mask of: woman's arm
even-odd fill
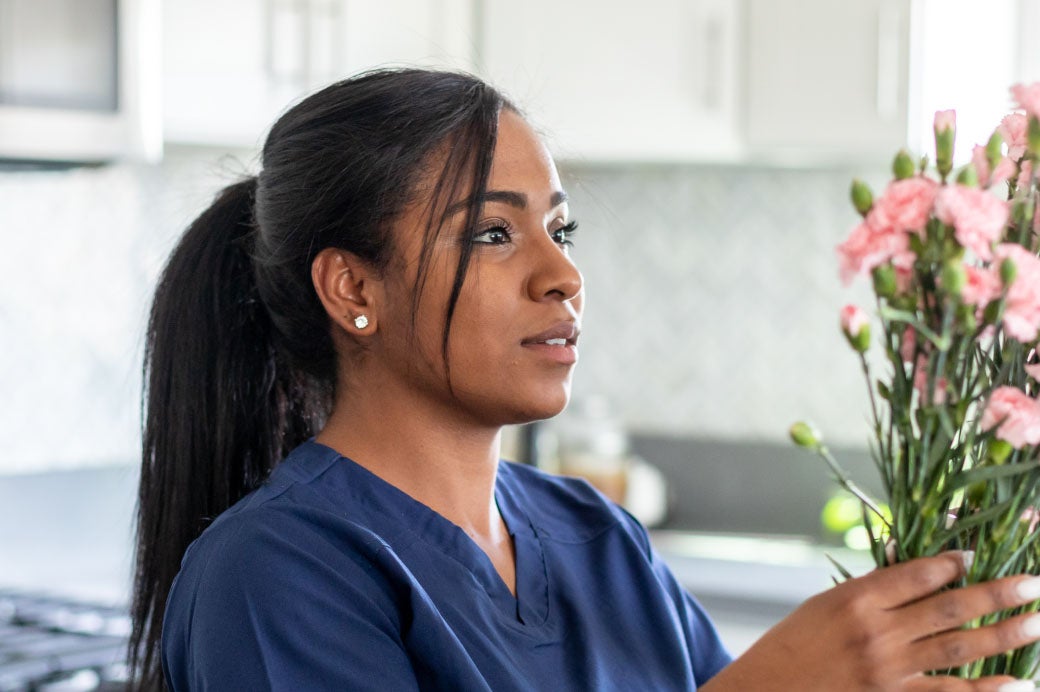
[[[923,675],[923,671],[946,668],[1022,646],[1040,638],[1040,615],[1025,615],[982,628],[962,630],[960,626],[982,615],[1031,602],[1039,597],[1036,578],[1020,576],[939,592],[942,587],[965,575],[963,553],[951,552],[882,569],[846,582],[812,598],[768,632],[760,640],[701,689],[707,692],[745,691],[768,692],[898,691],[921,692],[996,691],[1014,679],[1004,676],[971,681]]]

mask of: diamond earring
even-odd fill
[[[363,329],[367,327],[369,323],[368,319],[363,313],[354,318],[354,322],[355,326],[359,329]]]

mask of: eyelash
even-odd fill
[[[567,224],[553,231],[551,235],[558,244],[564,247],[572,247],[574,244],[570,238],[578,229],[578,225],[576,221],[572,221]],[[478,231],[475,238],[487,237],[490,233],[495,232],[504,233],[506,237],[503,242],[507,242],[511,235],[509,224],[498,224]],[[477,240],[474,242],[492,244],[502,244],[500,243]],[[563,240],[556,240],[559,234],[563,235]]]
[[[578,225],[576,221],[572,221],[553,232],[554,240],[556,235],[562,233],[563,237],[563,241],[557,241],[561,245],[567,247],[572,247],[574,244],[570,238],[578,231]]]

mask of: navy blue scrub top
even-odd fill
[[[644,528],[582,481],[551,476],[532,468],[501,462],[497,477],[495,499],[515,544],[517,597],[513,596],[486,555],[458,526],[328,447],[310,441],[293,451],[275,470],[267,483],[221,515],[187,551],[166,607],[161,656],[171,690],[398,690],[505,691],[516,690],[695,690],[731,660],[707,616],[651,549]]]

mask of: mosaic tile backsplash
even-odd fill
[[[861,445],[866,439],[866,398],[859,370],[836,325],[840,305],[869,296],[865,286],[841,287],[832,250],[856,221],[845,195],[850,177],[859,173],[878,186],[870,170],[791,170],[735,167],[570,165],[561,170],[580,229],[573,254],[586,276],[587,306],[574,398],[605,397],[615,415],[633,431],[728,439],[781,441],[794,418],[811,418],[836,444]],[[171,147],[160,166],[121,165],[60,171],[2,171],[0,177],[0,382],[4,409],[0,418],[0,473],[134,462],[138,452],[141,346],[149,296],[165,257],[182,230],[219,188],[254,166],[250,153]]]

